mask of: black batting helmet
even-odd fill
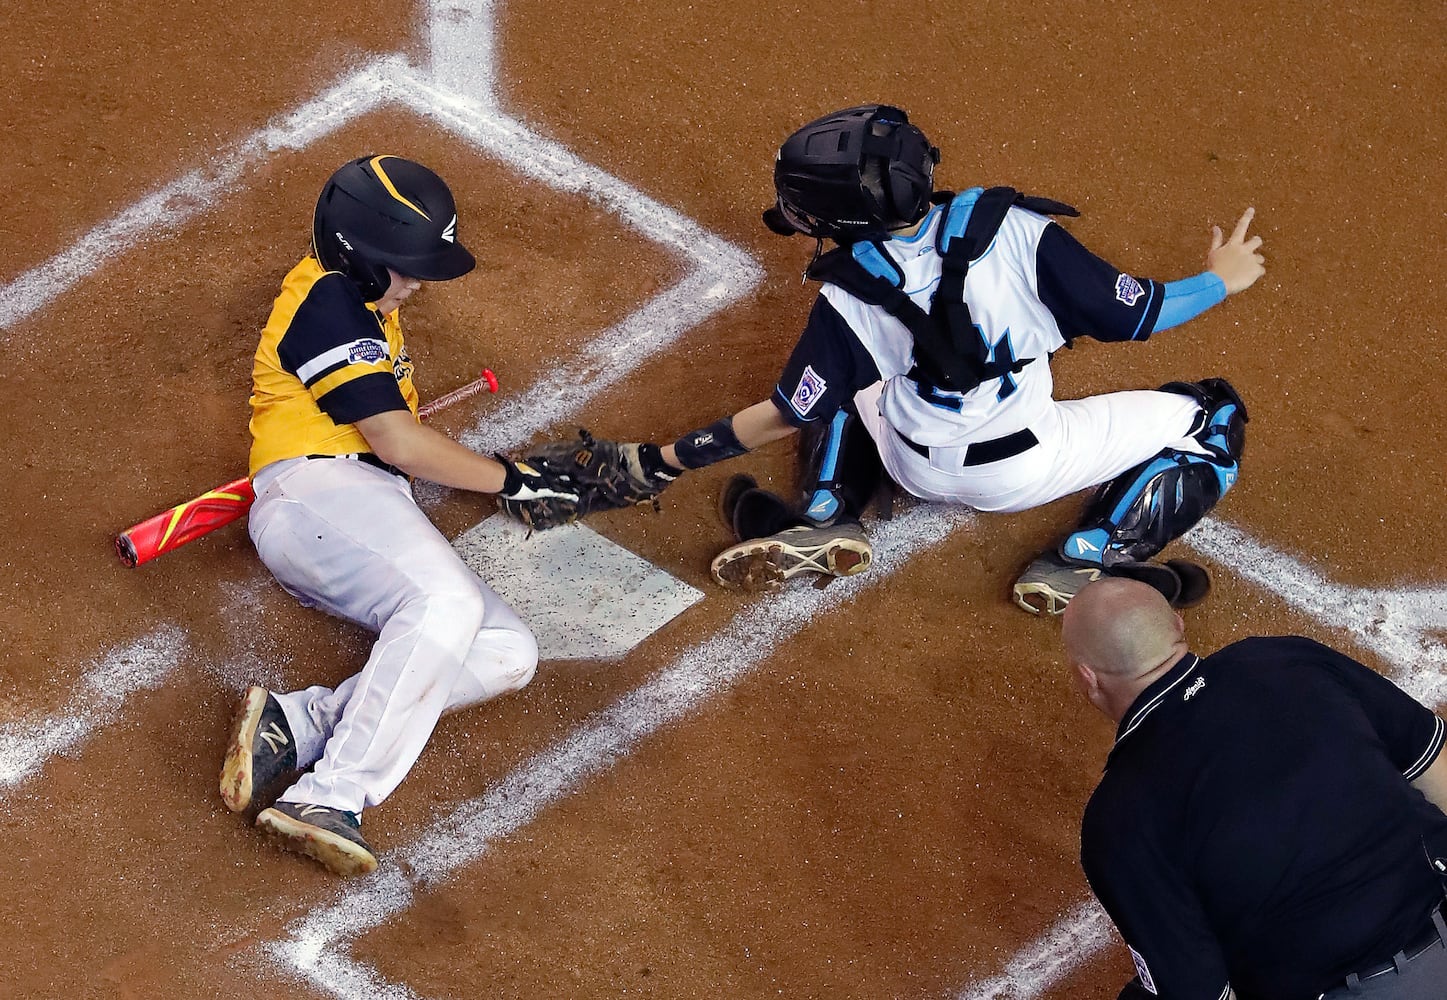
[[[349,162],[334,173],[323,188],[314,213],[313,245],[316,256],[325,269],[344,273],[358,285],[366,302],[376,301],[384,295],[389,284],[388,267],[405,276],[428,281],[448,280],[468,273],[476,266],[474,257],[457,239],[457,219],[454,198],[446,183],[431,170],[415,162],[395,156],[371,155]]]
[[[871,234],[914,224],[928,211],[939,153],[919,128],[909,123],[907,113],[892,106],[873,104],[841,110],[808,123],[790,136],[777,152],[774,175],[777,204],[763,214],[765,223],[774,232],[789,236],[796,232],[849,244]]]

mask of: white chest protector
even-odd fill
[[[877,406],[887,423],[913,443],[933,447],[954,447],[1002,437],[1028,427],[1051,403],[1053,383],[1047,358],[1066,343],[1058,324],[1038,295],[1036,258],[1039,241],[1050,219],[1017,206],[1008,210],[994,238],[970,264],[962,290],[987,362],[1012,367],[1008,363],[1031,360],[1015,371],[988,378],[964,393],[932,386],[918,370],[915,338],[908,326],[882,306],[869,304],[834,284],[825,283],[822,294],[853,331],[873,359],[885,384]],[[917,306],[928,312],[942,278],[943,258],[938,249],[939,230],[946,220],[946,206],[935,206],[916,235],[855,246],[854,258],[873,274],[895,281]],[[958,196],[957,201],[979,195],[977,189]],[[881,248],[890,260],[880,259]]]

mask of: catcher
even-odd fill
[[[1078,215],[1070,206],[1002,187],[938,193],[932,183],[939,152],[899,108],[868,104],[827,115],[794,132],[777,152],[774,173],[776,203],[763,216],[772,232],[813,236],[819,243],[806,275],[823,286],[772,397],[668,444],[555,446],[527,458],[529,464],[575,480],[585,498],[572,508],[548,499],[504,501],[506,511],[541,528],[605,507],[652,499],[683,471],[731,458],[801,430],[802,503],[796,505],[742,482],[724,495],[738,542],[713,559],[712,575],[724,587],[773,587],[800,573],[845,576],[868,569],[873,551],[859,521],[885,477],[920,499],[968,505],[980,511],[1020,511],[1098,486],[1077,529],[1033,560],[1014,584],[1014,601],[1031,613],[1059,614],[1081,586],[1105,574],[1147,581],[1180,608],[1203,598],[1210,583],[1204,569],[1182,561],[1154,562],[1150,559],[1200,520],[1235,483],[1244,446],[1246,408],[1227,381],[1214,378],[1056,402],[1049,357],[1078,337],[1135,342],[1180,324],[1254,284],[1264,272],[1260,237],[1246,235],[1254,212],[1248,208],[1228,238],[1215,230],[1200,274],[1167,283],[1131,276],[1092,254],[1049,217]]]

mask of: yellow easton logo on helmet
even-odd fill
[[[429,216],[419,207],[405,197],[398,191],[393,182],[386,172],[382,165],[382,161],[396,157],[381,155],[372,158],[370,165],[378,178],[391,196],[396,200],[414,211],[427,221],[431,221]]]

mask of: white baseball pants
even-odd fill
[[[302,601],[379,633],[362,670],[333,689],[317,686],[277,696],[295,738],[299,766],[312,768],[280,798],[356,812],[384,801],[414,765],[441,715],[524,687],[536,672],[536,639],[518,617],[464,562],[416,504],[406,479],[354,460],[297,458],[272,464],[254,478],[256,500],[249,514],[249,532],[261,560],[286,590]]]
[[[1188,435],[1202,409],[1194,398],[1181,394],[1156,391],[1126,391],[1066,401],[1053,401],[1029,427],[1039,444],[1013,457],[978,466],[963,466],[964,448],[932,448],[928,458],[911,449],[882,418],[878,405],[883,382],[861,391],[855,398],[860,418],[876,444],[884,466],[891,478],[912,495],[931,501],[964,504],[983,512],[1009,512],[1026,510],[1110,480],[1168,447],[1191,453],[1204,453],[1199,443]]]

